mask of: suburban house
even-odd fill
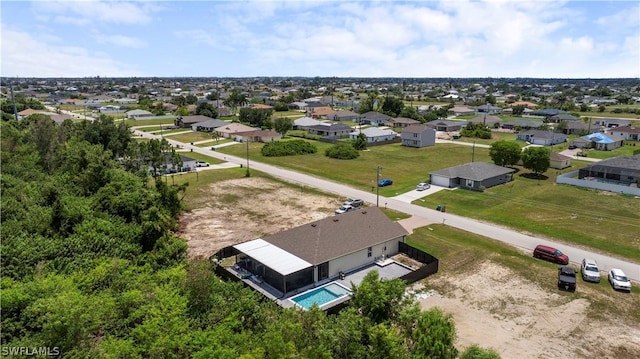
[[[103,113],[113,113],[122,112],[122,110],[120,106],[111,105],[107,105],[105,106],[101,106],[98,108],[98,112]]]
[[[403,129],[401,136],[403,146],[416,147],[420,148],[423,147],[435,145],[436,134],[436,130],[431,127],[427,125],[421,124],[414,124]]]
[[[234,245],[237,266],[248,271],[285,295],[316,283],[327,280],[372,264],[379,260],[395,255],[399,252],[399,242],[404,243],[407,232],[399,223],[391,221],[378,207],[367,207],[341,215],[326,218],[265,237]]]
[[[274,108],[273,106],[264,104],[254,104],[250,107],[253,109],[268,110],[273,110]]]
[[[571,157],[566,156],[555,152],[551,152],[550,155],[550,168],[559,169],[563,169],[571,166]]]
[[[496,123],[498,125],[502,123],[502,119],[496,116],[486,115],[481,115],[474,118],[468,121],[471,123],[475,123],[478,124],[478,123],[486,125],[488,127],[495,127]]]
[[[396,127],[403,128],[407,127],[411,125],[420,124],[420,121],[415,120],[410,118],[399,117],[397,118],[393,118],[388,121],[385,125],[391,127]]]
[[[388,141],[392,141],[398,137],[397,133],[390,129],[383,129],[375,127],[370,127],[362,130],[356,131],[351,132],[349,135],[352,140],[355,140],[359,135],[361,133],[365,135],[367,143],[371,143]]]
[[[293,121],[293,129],[296,130],[306,130],[310,127],[321,124],[322,122],[318,120],[308,117],[302,117]]]
[[[475,114],[476,112],[475,110],[467,106],[455,106],[452,108],[448,109],[448,113],[456,116],[469,115]]]
[[[572,134],[587,133],[591,129],[590,128],[589,124],[584,123],[581,121],[568,121],[570,122],[566,122],[566,127],[561,131],[566,134]]]
[[[625,126],[621,127],[613,127],[607,132],[613,135],[621,137],[625,140],[636,141],[640,140],[640,128],[636,128],[629,126]]]
[[[306,115],[315,118],[319,118],[320,116],[328,114],[334,110],[329,106],[323,103],[319,102],[308,102],[306,108],[305,106]]]
[[[165,165],[163,165],[161,170],[165,173],[173,173],[189,171],[196,169],[196,160],[192,158],[183,155],[179,155],[182,165],[179,167],[172,163],[171,155],[167,153],[165,156]]]
[[[509,129],[513,130],[522,129],[527,129],[538,128],[544,126],[544,123],[537,121],[531,120],[520,119],[512,121],[504,123],[500,126],[504,129]]]
[[[213,132],[216,128],[229,124],[229,122],[218,119],[210,119],[202,122],[194,123],[196,124],[191,125],[192,130],[195,131]]]
[[[622,146],[624,142],[623,138],[619,136],[611,134],[607,134],[599,132],[596,132],[573,140],[572,144],[580,148],[592,148],[598,150],[612,150],[618,148]]]
[[[296,111],[306,111],[307,103],[305,102],[299,101],[297,102],[293,102],[288,104],[287,106],[289,110]]]
[[[255,129],[255,130],[243,132],[236,133],[234,136],[235,140],[242,142],[248,141],[251,142],[259,142],[266,143],[280,140],[283,136],[279,133],[274,131],[268,130],[263,130]]]
[[[174,125],[181,128],[188,128],[197,123],[212,120],[212,118],[207,116],[201,115],[192,115],[190,116],[178,116],[174,121]]]
[[[511,107],[523,106],[527,108],[533,109],[538,107],[538,105],[532,102],[526,101],[517,101],[510,104],[508,105]]]
[[[560,113],[549,117],[549,122],[558,123],[565,121],[570,122],[580,121],[580,118],[569,114],[564,113]]]
[[[616,157],[600,161],[580,169],[578,175],[579,179],[600,180],[606,182],[612,182],[619,185],[637,187],[640,182],[640,154],[633,156],[626,156]]]
[[[236,134],[249,131],[260,130],[257,128],[255,128],[238,123],[228,123],[224,126],[218,127],[215,131],[221,136],[225,138],[229,138],[236,139]]]
[[[606,128],[617,127],[624,127],[632,125],[630,120],[615,118],[597,118],[595,119],[594,120],[594,124],[599,126],[608,127]]]
[[[512,174],[516,170],[509,168],[503,167],[484,162],[474,162],[443,169],[438,171],[430,172],[430,180],[431,184],[449,188],[458,187],[476,190],[480,190],[508,182],[512,180]]]
[[[527,142],[531,144],[548,146],[557,144],[562,143],[567,141],[567,135],[560,133],[556,133],[551,131],[535,130],[530,130],[516,134],[516,140],[523,141]]]
[[[441,120],[434,120],[426,123],[427,126],[432,128],[438,131],[449,132],[460,131],[465,124],[466,126],[466,122],[459,121]]]
[[[549,118],[553,116],[557,115],[561,113],[561,111],[557,109],[541,109],[530,114],[531,117],[544,118]]]
[[[368,124],[373,125],[382,126],[388,121],[393,118],[392,117],[385,114],[374,111],[370,111],[360,115],[359,121],[363,124]]]
[[[476,107],[475,113],[480,114],[498,114],[502,113],[502,108],[494,106],[490,104],[485,104],[487,105],[483,105]]]
[[[135,119],[154,116],[151,112],[144,110],[138,109],[134,109],[136,110],[132,110],[125,112],[125,117],[129,119]]]
[[[347,137],[353,130],[353,128],[343,123],[320,123],[313,126],[306,127],[306,130],[311,134],[315,134],[320,136],[332,138],[336,138]]]
[[[337,110],[339,111],[334,111],[325,116],[327,120],[338,121],[355,121],[360,115],[357,113],[352,111],[344,110]]]

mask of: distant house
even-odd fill
[[[257,129],[251,131],[241,132],[234,134],[234,138],[238,141],[243,142],[247,141],[254,142],[259,142],[266,143],[280,140],[283,136],[281,134],[274,131],[266,130],[261,130]]]
[[[293,129],[296,130],[308,130],[308,128],[317,125],[321,124],[322,122],[312,118],[308,117],[302,117],[293,121]]]
[[[249,131],[260,130],[257,128],[255,128],[238,123],[229,123],[224,126],[218,127],[215,130],[219,135],[225,138],[229,138],[236,139],[236,134]]]
[[[614,118],[598,118],[594,119],[594,124],[599,126],[608,127],[606,128],[621,127],[626,127],[631,125],[631,121],[630,120]]]
[[[561,111],[557,109],[542,109],[531,113],[530,115],[534,117],[545,118],[549,118],[553,116],[555,116],[561,113]]]
[[[378,126],[382,126],[388,121],[393,118],[392,117],[385,114],[374,111],[370,111],[360,115],[360,122],[363,124],[368,124]]]
[[[527,142],[531,144],[547,146],[553,145],[565,142],[567,141],[567,135],[561,133],[557,133],[549,131],[537,130],[530,130],[518,133],[516,136],[516,140],[523,141]]]
[[[517,101],[510,104],[509,105],[510,107],[525,106],[526,108],[533,109],[538,107],[538,105],[532,102],[526,101]]]
[[[476,112],[475,110],[467,106],[453,106],[455,107],[451,108],[447,111],[448,113],[456,116],[469,115],[475,114]]]
[[[475,123],[478,124],[478,123],[486,125],[488,127],[495,127],[496,123],[498,125],[502,123],[502,119],[496,116],[486,115],[481,115],[474,118],[468,121],[471,123]]]
[[[202,122],[198,122],[191,125],[191,129],[194,131],[198,131],[211,132],[215,131],[216,128],[229,124],[229,122],[217,119],[210,119]]]
[[[612,150],[618,148],[622,146],[624,142],[623,138],[619,136],[611,134],[607,134],[596,132],[573,140],[572,144],[580,148],[592,148],[598,150]]]
[[[273,110],[274,108],[273,106],[264,104],[254,104],[250,107],[254,109],[269,110]]]
[[[571,157],[566,156],[555,152],[551,152],[550,155],[550,168],[559,169],[563,169],[571,166]]]
[[[553,116],[549,117],[549,122],[558,123],[565,121],[570,122],[580,121],[580,118],[569,114],[558,114]]]
[[[449,188],[458,187],[475,190],[480,190],[508,182],[512,180],[512,174],[516,170],[507,168],[484,162],[473,162],[462,165],[452,167],[437,171],[430,172],[430,182],[435,185]]]
[[[518,128],[523,129],[533,129],[538,128],[544,126],[544,123],[537,121],[531,120],[520,119],[512,121],[503,123],[501,127],[504,129],[510,129],[514,130]]]
[[[352,111],[344,110],[340,110],[336,111],[333,111],[333,113],[329,113],[326,117],[327,120],[338,121],[355,121],[360,115],[357,113]]]
[[[433,128],[437,131],[449,132],[460,131],[462,127],[466,125],[466,121],[461,121],[439,120],[434,120],[426,123],[427,126]]]
[[[475,113],[480,114],[498,114],[502,113],[502,108],[498,107],[488,104],[484,105],[483,105],[476,107]]]
[[[401,134],[402,142],[402,146],[416,147],[420,148],[423,147],[435,145],[436,130],[429,126],[422,124],[415,124],[404,128]]]
[[[136,119],[146,117],[150,117],[154,115],[150,112],[145,110],[138,109],[134,109],[136,110],[132,110],[125,112],[125,117],[131,119]]]
[[[636,141],[640,140],[640,128],[636,128],[629,126],[625,126],[623,127],[613,127],[609,132],[610,134],[621,137],[625,140]]]
[[[420,121],[415,120],[410,118],[399,117],[397,118],[393,118],[388,121],[385,125],[391,127],[396,127],[403,128],[407,127],[411,125],[420,124]]]
[[[353,128],[345,124],[341,123],[332,123],[334,124],[326,123],[320,123],[320,124],[312,126],[307,127],[307,131],[312,134],[314,134],[325,137],[336,138],[347,137],[353,130]]]
[[[351,139],[355,140],[359,135],[361,133],[365,135],[367,143],[373,143],[378,142],[391,141],[397,138],[398,134],[392,130],[388,129],[383,129],[374,127],[370,127],[364,129],[360,131],[355,131],[350,133],[349,135]]]
[[[259,277],[283,295],[338,276],[369,265],[374,265],[376,261],[393,256],[399,252],[399,242],[404,243],[408,232],[399,224],[390,220],[381,210],[375,207],[368,207],[333,217],[323,219],[261,238],[238,244],[233,246],[238,266]]]
[[[571,122],[567,122],[566,128],[562,129],[562,132],[569,135],[570,134],[586,133],[589,131],[590,127],[589,125],[584,123],[581,121],[569,121]]]
[[[288,104],[287,106],[289,110],[296,111],[306,111],[307,103],[305,102],[300,101],[298,102],[293,102]]]
[[[330,116],[335,112],[331,107],[315,107],[317,108],[313,108],[313,110],[310,114],[308,113],[312,118],[319,118],[326,119]]]
[[[111,105],[107,105],[105,106],[101,106],[98,108],[98,112],[103,113],[115,113],[123,111],[121,110],[123,109],[119,106]]]

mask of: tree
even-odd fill
[[[516,116],[520,116],[523,114],[526,107],[527,106],[521,105],[517,105],[512,108],[513,110],[513,115]]]
[[[240,114],[239,118],[240,122],[245,122],[250,124],[254,126],[261,127],[265,126],[265,122],[269,119],[270,120],[273,110],[271,109],[242,108],[241,108],[240,110]]]
[[[274,123],[275,131],[279,133],[283,136],[285,136],[287,132],[293,128],[293,120],[289,118],[283,117],[279,117],[274,120]]]
[[[336,144],[326,149],[325,154],[328,157],[339,159],[354,159],[360,156],[358,151],[352,145],[344,144]]]
[[[414,349],[414,358],[439,358],[452,359],[456,357],[458,352],[454,345],[455,335],[455,326],[451,314],[444,314],[438,307],[421,313],[416,323],[412,338]]]
[[[196,115],[202,115],[213,118],[217,118],[218,115],[217,110],[213,104],[206,102],[202,102],[197,105],[195,112]]]
[[[500,355],[496,351],[492,349],[485,349],[478,346],[474,344],[466,348],[461,354],[459,359],[500,359]]]
[[[511,166],[517,164],[520,158],[521,149],[518,143],[514,141],[505,140],[501,140],[495,142],[491,144],[489,154],[492,160],[496,165],[501,166]]]
[[[481,123],[468,123],[460,132],[461,135],[467,137],[473,137],[485,139],[491,139],[491,130],[485,125]]]
[[[353,146],[356,150],[366,150],[367,148],[367,144],[366,137],[367,136],[362,133],[359,133],[355,140],[354,139],[352,144]]]
[[[370,319],[374,323],[380,323],[395,320],[403,307],[406,300],[404,296],[404,283],[400,280],[390,280],[380,279],[377,271],[370,271],[365,276],[359,286],[354,286],[352,290],[353,294],[352,301],[352,305],[359,310],[362,314]]]
[[[401,99],[394,96],[385,96],[382,102],[381,108],[382,112],[392,117],[397,117],[402,111],[404,104]]]
[[[525,149],[522,153],[522,158],[523,166],[528,169],[532,171],[536,176],[539,176],[547,170],[550,166],[550,152],[548,148],[542,147],[530,147]]]

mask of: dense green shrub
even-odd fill
[[[315,145],[303,140],[292,140],[290,141],[276,141],[265,144],[262,149],[261,152],[263,156],[270,157],[286,156],[308,154],[316,153],[317,149]]]
[[[472,137],[484,139],[491,139],[491,131],[486,125],[479,123],[468,123],[465,128],[460,131],[460,135],[467,137]]]
[[[332,158],[341,159],[345,160],[348,159],[354,159],[359,157],[359,152],[352,145],[346,144],[337,144],[325,150],[325,155]]]
[[[321,138],[321,135],[311,134],[306,131],[302,130],[291,130],[286,133],[287,136],[292,137],[297,137],[309,139],[317,140]]]

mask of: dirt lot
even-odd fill
[[[621,318],[597,319],[587,315],[594,308],[584,296],[572,295],[546,290],[514,273],[509,269],[488,260],[460,273],[441,273],[429,280],[430,296],[419,300],[424,308],[437,306],[454,316],[458,337],[457,348],[464,348],[474,343],[497,350],[503,358],[638,358],[640,351],[640,325],[622,324]],[[179,234],[188,240],[190,257],[208,257],[223,247],[273,233],[332,215],[341,200],[313,194],[260,178],[244,178],[212,184],[199,194],[196,209],[183,215]],[[615,293],[623,296],[631,294]]]

